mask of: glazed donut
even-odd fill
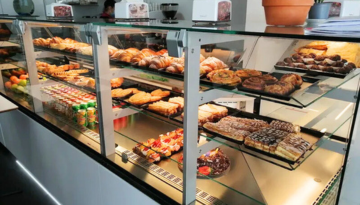
[[[235,84],[241,83],[241,79],[237,76],[236,76],[234,71],[222,69],[218,69],[220,70],[215,70],[210,72],[207,76],[211,82],[220,84],[233,85],[237,85]]]
[[[273,85],[269,85],[265,87],[265,92],[271,93],[274,94],[282,95],[286,95],[293,90],[294,86],[291,83],[287,82],[280,81]]]
[[[286,74],[281,77],[280,81],[287,82],[288,82],[295,86],[299,86],[298,87],[302,85],[303,84],[303,80],[302,80],[301,76],[291,73],[293,74]]]
[[[269,74],[265,74],[267,75],[263,75],[261,78],[265,81],[266,85],[272,85],[278,82],[278,79],[273,76]]]
[[[247,79],[243,82],[242,86],[246,88],[257,90],[264,90],[265,88],[265,82],[262,78],[258,77],[252,77]]]

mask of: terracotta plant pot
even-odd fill
[[[262,0],[262,4],[265,10],[266,22],[269,25],[282,25],[287,26],[302,25],[304,24],[308,14],[311,7],[314,3],[314,0]]]

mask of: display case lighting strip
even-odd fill
[[[136,164],[147,171],[164,181],[176,187],[181,190],[183,189],[183,180],[167,171],[155,164],[149,162],[145,159],[134,153],[119,146],[116,149],[116,153],[121,156],[122,156],[123,153],[127,155],[128,159],[134,164]],[[201,203],[215,205],[225,205],[226,203],[204,191],[200,190],[202,189],[197,188],[196,191],[197,201],[198,199]]]

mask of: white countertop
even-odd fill
[[[19,106],[17,106],[6,99],[4,97],[0,96],[0,113],[5,112],[11,111],[19,108],[17,107]]]

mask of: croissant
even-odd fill
[[[127,52],[132,54],[133,55],[137,54],[139,51],[137,48],[129,48],[125,50]]]
[[[110,57],[114,59],[120,58],[118,57],[124,52],[126,51],[122,49],[120,49],[118,50],[114,53],[112,53],[114,54]]]
[[[120,61],[125,62],[126,62],[130,63],[132,58],[134,57],[134,54],[128,51],[124,51],[126,52],[121,53],[117,59]]]
[[[72,43],[77,43],[77,41],[70,38],[66,38],[60,43],[69,43],[74,44]]]
[[[58,37],[54,37],[52,38],[51,38],[49,43],[51,43],[58,44],[63,42],[64,40],[62,38]]]
[[[148,57],[143,58],[141,61],[139,61],[138,65],[144,67],[148,67],[150,65],[151,61],[154,57],[152,56]]]
[[[228,67],[224,62],[214,57],[210,57],[206,59],[200,64],[200,73],[207,73],[212,71],[213,70],[223,69]]]
[[[144,49],[142,50],[135,55],[131,60],[132,63],[137,63],[143,59],[143,58],[153,56],[155,55],[155,52],[149,49]]]
[[[158,57],[155,57],[151,60],[149,68],[156,69],[166,68],[170,66],[173,61],[173,59],[168,57],[160,56],[156,56]]]
[[[156,51],[156,55],[165,55],[163,54],[168,53],[168,50],[167,49],[163,49],[161,50],[157,52]]]
[[[183,73],[184,71],[184,64],[176,63],[175,62],[173,63],[168,67],[166,69],[167,72],[174,73]]]
[[[108,48],[109,56],[112,56],[118,49],[116,47],[109,45],[108,44]]]

